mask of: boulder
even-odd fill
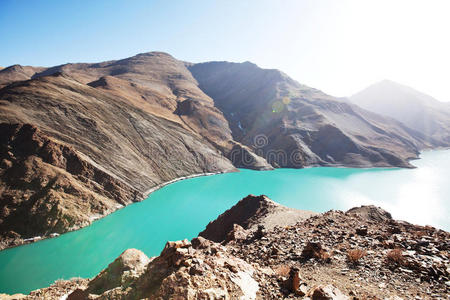
[[[345,295],[337,288],[332,285],[320,285],[315,287],[314,287],[308,292],[308,296],[313,300],[345,300],[350,299],[349,297]]]
[[[193,248],[196,249],[205,249],[210,247],[211,246],[211,242],[208,240],[200,236],[199,237],[193,238],[191,242]]]
[[[301,280],[300,276],[300,272],[298,268],[293,267],[290,269],[289,276],[289,277],[287,281],[287,286],[290,291],[294,293],[297,293],[300,287]]]
[[[224,243],[227,243],[234,240],[235,241],[244,240],[247,238],[248,232],[241,226],[237,224],[233,224],[233,229],[228,233]]]
[[[128,287],[130,284],[144,272],[146,266],[150,260],[142,251],[135,249],[127,249],[113,262],[93,279],[88,285],[87,293],[100,294],[106,291],[120,286],[124,288]]]
[[[301,254],[301,257],[305,259],[309,259],[314,258],[316,259],[325,261],[329,259],[329,255],[319,242],[317,242],[311,241],[313,242],[308,242]]]
[[[363,236],[366,236],[368,232],[368,230],[367,226],[363,226],[356,228],[356,234]]]

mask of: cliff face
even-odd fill
[[[9,124],[1,123],[0,128],[1,143],[0,156],[0,187],[2,199],[2,208],[0,216],[1,247],[18,244],[21,237],[31,237],[41,235],[47,236],[53,233],[60,233],[87,225],[91,222],[94,216],[102,216],[134,201],[141,199],[142,195],[139,191],[92,163],[72,147],[57,142],[45,135],[32,125],[26,124]]]
[[[66,296],[68,300],[81,299],[315,299],[382,299],[445,298],[448,294],[449,238],[449,233],[430,227],[417,226],[404,222],[393,220],[390,214],[378,207],[366,206],[351,209],[347,212],[335,211],[305,216],[304,212],[282,207],[265,196],[249,195],[208,225],[203,234],[219,237],[220,244],[201,237],[188,240],[167,243],[160,255],[149,259],[138,249],[128,249],[106,268],[91,280],[76,279],[57,283],[49,288],[34,291],[29,295],[16,296],[12,299],[54,298]],[[225,230],[223,224],[234,224]],[[222,241],[223,233],[227,238]],[[286,224],[286,217],[291,220]]]
[[[399,123],[342,102],[315,89],[299,84],[278,70],[262,69],[250,63],[211,62],[191,65],[189,69],[199,83],[201,89],[214,99],[217,107],[221,109],[229,122],[234,138],[265,158],[274,165],[284,167],[300,167],[313,164],[357,166],[410,166],[406,159],[417,156],[419,149],[430,146],[419,132],[409,130]]]

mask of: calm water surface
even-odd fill
[[[31,290],[47,286],[57,279],[76,277],[92,277],[104,268],[127,248],[138,248],[150,256],[158,255],[167,240],[191,239],[204,229],[206,224],[248,194],[265,194],[274,200],[286,206],[320,212],[332,209],[346,209],[363,204],[375,204],[388,210],[397,218],[420,224],[430,224],[450,231],[450,150],[423,152],[422,159],[413,162],[417,169],[364,169],[336,168],[282,169],[264,172],[245,170],[235,173],[189,179],[169,185],[155,192],[145,201],[131,205],[95,222],[89,227],[54,238],[0,252],[0,293],[27,293]]]

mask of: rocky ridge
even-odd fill
[[[17,81],[28,80],[35,74],[42,71],[46,69],[42,67],[36,67],[16,65],[14,65],[4,68],[0,68],[0,88],[1,88],[10,84]]]
[[[51,287],[33,292],[27,296],[23,295],[5,299],[35,299],[44,293],[60,294],[66,290],[67,299],[288,299],[446,299],[450,291],[449,273],[450,261],[450,233],[427,226],[419,226],[395,220],[384,210],[371,206],[351,209],[347,212],[333,211],[315,215],[290,225],[274,226],[269,229],[258,223],[258,218],[265,219],[268,215],[255,212],[240,219],[234,217],[243,214],[242,209],[248,206],[269,207],[274,208],[277,204],[264,196],[248,196],[207,226],[211,232],[219,224],[224,224],[226,217],[236,220],[226,238],[220,244],[199,236],[191,241],[168,242],[158,257],[148,259],[143,253],[135,249],[127,250],[95,278],[87,282],[79,279],[57,283]],[[251,223],[257,226],[253,229],[243,229]]]
[[[286,226],[293,225],[298,222],[317,214],[318,213],[307,211],[294,209],[283,206],[273,201],[264,195],[257,196],[249,195],[240,201],[234,206],[222,214],[215,220],[209,223],[203,231],[198,235],[215,242],[222,242],[230,238],[228,234],[233,233],[238,229],[249,231],[256,231],[260,225],[267,229],[272,229],[276,226]]]

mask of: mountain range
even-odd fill
[[[314,165],[364,167],[412,167],[408,160],[417,158],[420,150],[449,145],[450,141],[443,137],[445,130],[428,131],[349,103],[297,82],[278,70],[260,68],[252,63],[209,62],[196,64],[180,61],[165,53],[152,51],[121,60],[94,63],[73,63],[47,68],[14,65],[0,70],[0,224],[1,248],[22,244],[25,238],[61,233],[87,225],[94,220],[130,203],[144,199],[150,191],[169,181],[198,174],[236,171],[239,167],[266,170],[281,167],[301,168]],[[450,127],[443,118],[442,124]]]
[[[350,101],[360,106],[373,112],[394,118],[400,121],[410,128],[420,132],[430,140],[434,139],[433,144],[439,144],[446,147],[450,146],[450,104],[438,101],[432,97],[407,86],[396,83],[388,80],[384,80],[369,87],[350,97]]]

